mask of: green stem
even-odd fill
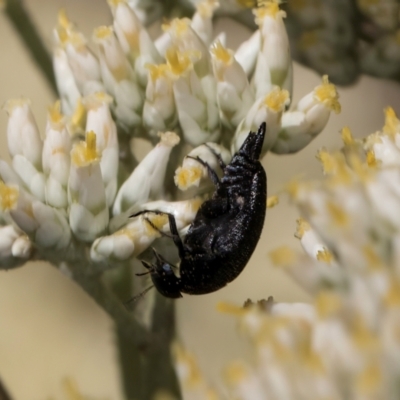
[[[11,397],[6,389],[3,384],[1,380],[0,381],[0,400],[11,400]]]
[[[22,0],[5,0],[5,13],[11,23],[33,59],[46,79],[53,92],[57,95],[57,90],[53,72],[52,61],[50,54],[44,45],[42,40],[29,14],[25,8]]]
[[[175,336],[175,322],[173,302],[158,294],[153,314],[153,322],[151,331],[146,330],[123,305],[121,301],[102,281],[101,276],[85,273],[85,267],[81,265],[70,265],[74,280],[111,316],[115,324],[117,344],[119,352],[121,374],[124,389],[127,400],[152,400],[155,393],[163,391],[169,393],[179,399],[181,398],[170,352],[170,345]]]

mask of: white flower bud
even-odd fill
[[[221,121],[229,128],[236,128],[240,121],[244,119],[248,111],[254,102],[254,94],[250,86],[246,75],[241,65],[234,59],[233,52],[223,47],[221,43],[217,42],[212,47],[211,52],[214,75],[217,81],[217,100],[221,116]]]
[[[205,178],[208,178],[208,172],[206,168],[193,158],[185,157],[181,167],[177,168],[174,179],[176,185],[180,190],[185,191],[192,186],[199,188],[200,183]],[[210,149],[209,146],[218,154],[219,154],[226,165],[231,161],[231,155],[229,151],[222,146],[215,143],[210,142],[205,145],[201,145],[193,149],[188,155],[191,157],[198,157],[209,165],[213,170],[217,172],[221,170],[216,157]],[[205,187],[200,188],[197,192],[202,192],[210,188],[211,182],[207,179]]]
[[[146,98],[143,110],[143,124],[148,130],[149,135],[153,137],[160,131],[164,131],[171,127],[176,126],[177,120],[177,115],[173,91],[173,83],[170,71],[167,64],[147,64],[149,78],[146,90]]]
[[[16,99],[7,101],[5,108],[9,116],[9,120],[7,128],[7,135],[9,151],[12,158],[12,165],[14,169],[30,191],[34,195],[40,200],[44,201],[44,190],[45,180],[42,171],[42,141],[34,118],[31,111],[29,99]]]
[[[130,220],[127,225],[108,236],[101,237],[95,240],[91,248],[91,259],[97,262],[118,260],[116,261],[124,261],[129,258],[137,256],[147,248],[156,238],[160,237],[160,233],[152,227],[145,219],[145,217],[149,219],[159,229],[165,232],[169,232],[168,216],[149,213]],[[139,205],[142,210],[156,210],[171,213],[175,216],[177,227],[180,230],[189,225],[193,220],[202,202],[199,198],[177,202],[157,201]]]
[[[144,88],[146,87],[148,78],[145,66],[149,63],[158,63],[162,62],[162,58],[159,54],[147,31],[141,23],[133,10],[129,6],[126,0],[108,0],[114,17],[114,29],[119,42],[124,52],[127,56],[133,66],[140,85]]]
[[[290,96],[292,91],[292,63],[290,53],[289,41],[283,20],[286,15],[285,12],[279,9],[280,0],[268,0],[261,3],[260,7],[255,9],[256,21],[260,28],[261,36],[261,46],[257,57],[257,61],[252,82],[255,92],[256,99],[267,94],[276,85],[283,89],[288,90]]]
[[[68,115],[72,114],[76,104],[79,99],[81,95],[77,85],[71,68],[68,62],[68,58],[65,51],[62,48],[58,47],[53,50],[53,69],[56,81],[58,92],[60,96],[62,108],[62,112]]]
[[[64,50],[67,57],[67,61],[80,94],[84,96],[103,89],[101,81],[100,67],[97,59],[86,44],[86,40],[82,34],[76,30],[74,26],[70,23],[64,10],[60,10],[58,17],[58,25],[54,32],[54,36],[59,46]],[[73,103],[71,111],[74,107]]]
[[[117,129],[110,112],[109,106],[112,102],[112,98],[103,92],[98,92],[85,98],[84,102],[88,111],[87,113],[86,132],[93,131],[96,135],[96,149],[101,156],[100,165],[102,176],[106,192],[107,203],[110,208],[113,203],[117,189],[117,178],[119,162],[119,147],[117,133]]]
[[[272,149],[273,152],[280,154],[291,153],[296,152],[303,148],[324,129],[328,121],[331,111],[339,114],[341,107],[338,98],[339,96],[334,85],[329,83],[327,75],[322,78],[322,84],[316,87],[313,91],[302,98],[295,109],[282,114],[281,129],[277,140]]]
[[[192,59],[194,69],[199,79],[211,73],[211,67],[210,56],[208,50],[208,48],[190,26],[190,20],[186,18],[179,19],[175,18],[170,22],[162,26],[163,30],[169,33],[172,45],[180,54],[197,53],[198,55],[196,59]]]
[[[75,235],[82,241],[91,242],[105,231],[108,225],[109,219],[109,214],[106,199],[105,189],[101,173],[99,159],[99,155],[96,149],[96,136],[94,132],[88,132],[86,135],[86,140],[75,144],[71,152],[71,165],[68,186],[68,193],[70,205],[69,218],[71,228]]]
[[[113,208],[113,215],[115,216],[147,201],[164,197],[164,184],[166,168],[172,148],[179,143],[180,138],[173,132],[160,133],[160,141],[146,156],[135,169],[127,180],[123,184],[119,190],[116,197]]]
[[[108,93],[112,95],[115,101],[114,110],[118,122],[127,130],[140,124],[141,120],[141,111],[143,103],[143,96],[141,90],[135,80],[134,72],[127,59],[111,27],[102,26],[96,29],[94,33],[94,40],[98,45],[102,78]]]
[[[175,46],[168,49],[166,56],[168,65],[175,80],[173,87],[175,100],[179,121],[182,128],[185,140],[193,146],[197,146],[207,141],[216,141],[219,137],[221,133],[219,126],[219,113],[216,101],[216,89],[215,80],[212,75],[206,75],[200,79],[194,69],[194,60],[200,56],[199,51],[192,51],[180,52]]]
[[[54,106],[49,108],[46,130],[46,135],[44,140],[42,157],[43,169],[46,179],[45,193],[46,197],[46,203],[54,207],[66,209],[68,205],[67,190],[70,162],[71,139],[66,127],[66,120],[60,112],[60,103],[58,100]]]
[[[20,231],[12,225],[5,226],[0,226],[0,268],[14,267],[23,263],[29,258],[32,249],[32,245],[28,238]]]
[[[29,194],[15,186],[8,186],[0,181],[0,211],[9,212],[13,220],[20,229],[27,234],[34,243],[40,248],[64,249],[69,244],[71,235],[67,221],[63,214],[57,210],[39,201]],[[21,247],[16,247],[14,252],[21,251],[25,248],[20,242]]]
[[[267,123],[267,129],[262,151],[263,154],[270,149],[275,143],[280,127],[282,114],[286,106],[290,101],[288,91],[275,87],[271,92],[264,97],[258,98],[248,112],[244,120],[239,125],[236,130],[232,143],[231,149],[232,155],[238,151],[248,135],[250,131],[256,132],[263,121]]]
[[[261,34],[260,30],[256,30],[248,40],[243,42],[238,48],[235,53],[235,58],[240,65],[241,65],[247,76],[252,75],[256,64],[258,54],[261,47]]]
[[[200,0],[196,5],[196,11],[193,16],[191,23],[191,27],[196,33],[204,43],[207,46],[209,46],[212,40],[213,33],[212,18],[215,10],[219,5],[217,0]]]

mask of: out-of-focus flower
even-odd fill
[[[229,364],[225,375],[226,385],[222,393],[237,399],[314,399],[318,398],[341,399],[382,399],[398,397],[400,393],[397,384],[400,368],[398,357],[400,353],[400,295],[399,245],[400,231],[400,193],[398,186],[400,175],[400,121],[390,107],[386,112],[386,122],[383,129],[361,140],[354,139],[347,127],[342,130],[343,151],[331,153],[322,149],[318,156],[322,164],[325,177],[319,181],[292,182],[288,187],[289,194],[301,213],[296,234],[306,253],[281,247],[270,254],[273,263],[288,272],[312,297],[310,304],[295,304],[275,303],[271,299],[254,304],[247,301],[244,308],[222,303],[218,309],[236,316],[240,331],[252,345],[254,356],[251,362],[237,361]],[[196,399],[197,390],[205,391],[208,387],[197,366],[193,357],[180,348],[176,355],[176,368],[181,379],[185,399]],[[190,375],[196,377],[197,386],[188,384]]]

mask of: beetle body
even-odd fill
[[[151,275],[154,285],[160,293],[167,297],[175,298],[182,297],[182,293],[198,295],[216,291],[223,287],[236,278],[245,267],[257,244],[261,234],[265,218],[266,206],[267,178],[259,159],[265,134],[266,126],[264,122],[257,133],[250,132],[244,143],[228,165],[224,164],[220,157],[218,159],[224,174],[220,181],[214,171],[203,160],[196,158],[199,162],[207,168],[210,177],[216,185],[216,189],[211,199],[204,202],[198,211],[183,241],[179,236],[173,214],[168,214],[171,236],[178,248],[180,259],[180,277],[175,274],[174,267],[159,254],[154,251],[157,261],[153,264],[142,262]],[[155,211],[142,211],[142,213]]]

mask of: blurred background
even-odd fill
[[[89,297],[51,265],[40,263],[32,263],[8,272],[0,271],[0,376],[14,400],[68,399],[62,383],[67,377],[75,381],[81,392],[91,398],[117,400],[123,399],[113,339],[112,321]],[[239,278],[220,291],[204,296],[187,296],[177,301],[178,335],[186,348],[195,354],[203,372],[211,382],[215,381],[228,361],[244,356],[248,350],[239,335],[232,317],[216,312],[216,305],[220,300],[240,305],[247,299],[258,300],[272,295],[277,302],[308,301],[306,293],[281,271],[270,264],[268,253],[276,247],[284,244],[295,248],[299,246],[293,235],[299,214],[282,195],[279,206],[268,210],[263,234],[251,261]],[[383,109],[390,104],[400,114],[400,87],[398,83],[363,76],[352,86],[339,89],[342,114],[333,114],[324,132],[299,154],[286,156],[267,155],[263,161],[268,177],[268,195],[278,194],[288,180],[296,176],[319,177],[322,169],[315,157],[318,148],[338,149],[341,145],[339,129],[349,126],[355,137],[361,137],[380,129],[384,122]],[[31,99],[33,111],[40,129],[44,131],[47,108],[55,100],[47,84],[33,64],[5,16],[0,13],[0,106],[9,98],[26,97]],[[105,0],[24,0],[46,43],[51,47],[51,35],[58,10],[63,7],[85,35],[89,38],[95,26],[111,24],[111,16]],[[320,77],[314,72],[295,63],[294,72],[294,103],[320,83]],[[222,17],[216,24],[216,33],[225,30],[228,34],[228,47],[234,48],[249,35],[248,29]],[[8,160],[6,140],[7,116],[3,110],[0,114],[0,156]],[[155,36],[160,29],[156,26],[151,31]]]

